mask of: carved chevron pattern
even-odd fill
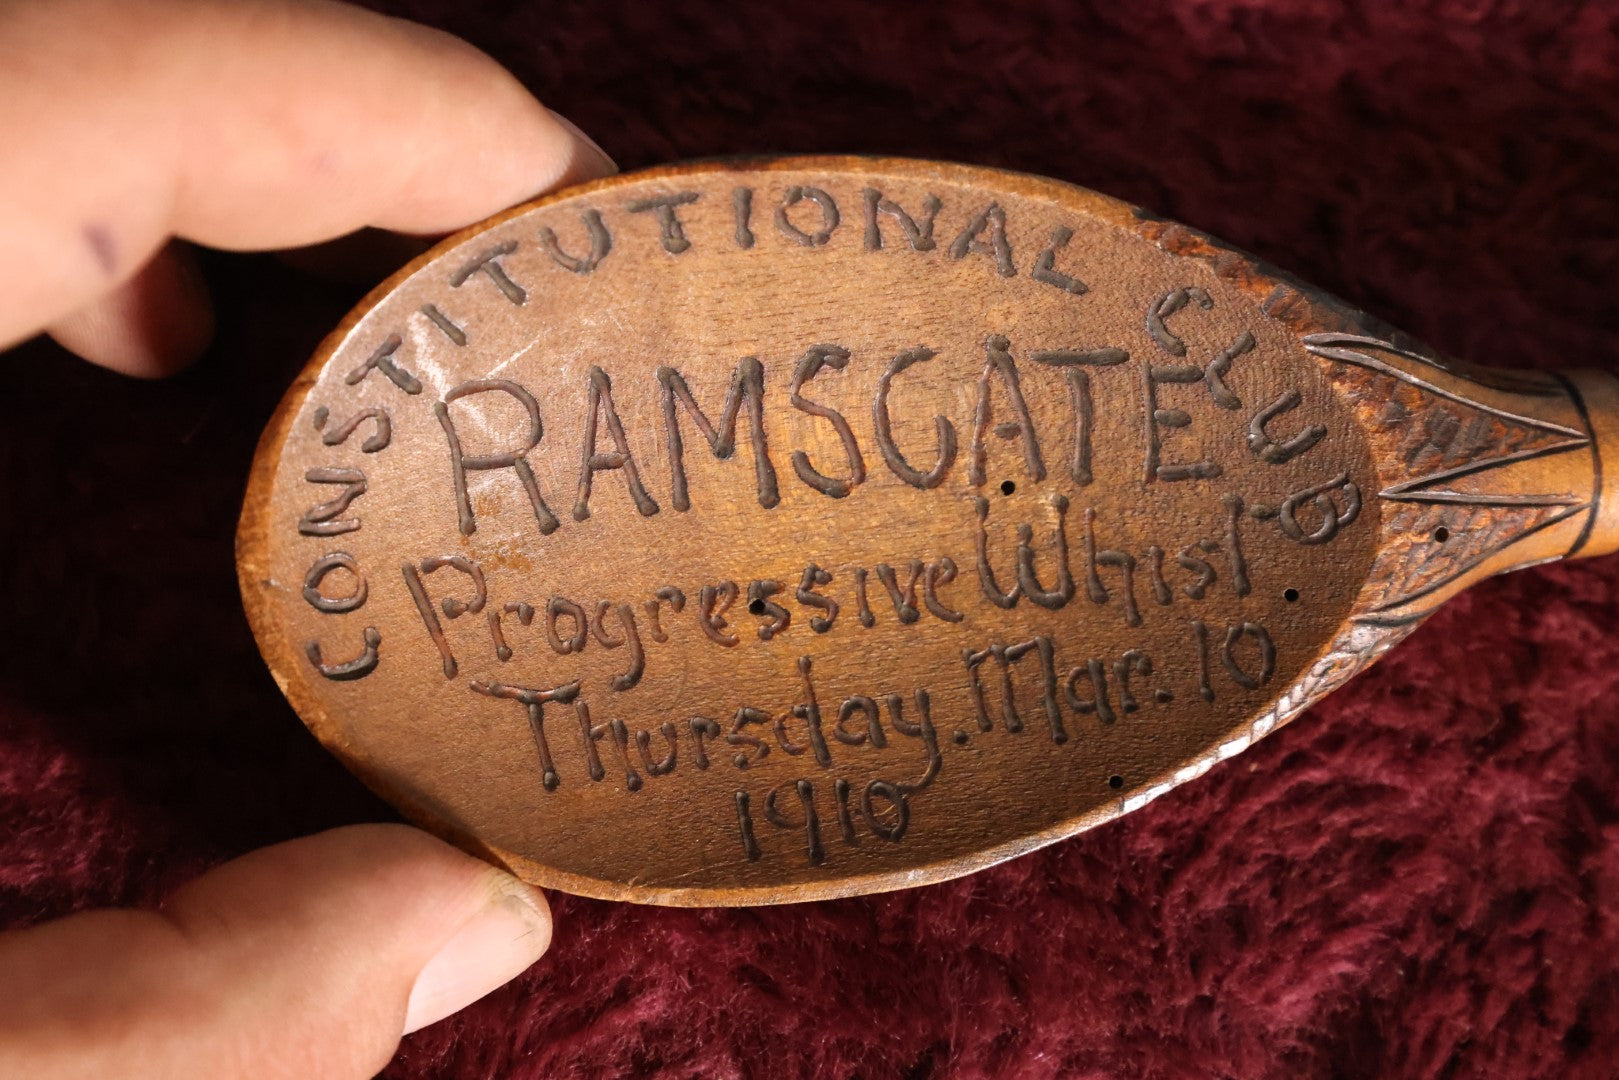
[[[1389,533],[1417,538],[1418,542],[1396,550],[1376,572],[1387,577],[1374,577],[1365,594],[1373,613],[1382,614],[1404,606],[1444,587],[1456,578],[1524,538],[1580,512],[1584,506],[1512,506],[1509,513],[1488,504],[1466,504],[1441,508],[1432,504],[1411,503],[1396,507],[1389,520]],[[1427,542],[1441,526],[1449,531],[1449,537],[1441,547]]]
[[[1480,487],[1478,475],[1534,458],[1585,450],[1590,445],[1587,432],[1475,400],[1454,388],[1456,381],[1436,362],[1372,338],[1322,334],[1303,338],[1308,351],[1330,362],[1327,375],[1361,412],[1379,462],[1396,477],[1378,495],[1398,505],[1387,514],[1387,534],[1397,542],[1383,554],[1368,586],[1369,621],[1417,619],[1427,610],[1400,612],[1518,542],[1587,508],[1589,495],[1564,490],[1491,492]],[[1523,380],[1501,388],[1516,394],[1555,396],[1557,388]],[[1434,536],[1449,536],[1442,544],[1433,543]]]

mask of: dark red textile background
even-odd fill
[[[1121,821],[967,880],[894,895],[764,910],[675,911],[558,898],[554,952],[515,984],[407,1042],[388,1076],[929,1077],[1613,1077],[1619,1060],[1619,558],[1498,578],[1451,604],[1376,669],[1257,748]],[[1032,170],[1097,188],[1209,230],[1470,361],[1518,367],[1619,366],[1619,3],[1536,0],[1195,0],[758,4],[722,0],[400,1],[388,8],[471,38],[596,137],[624,168],[736,151],[857,151],[929,156]],[[291,376],[358,294],[307,280],[263,256],[215,262],[221,316],[219,346],[196,372],[159,386],[121,380],[37,343],[6,357],[0,461],[0,924],[19,925],[91,905],[147,903],[212,863],[282,837],[390,814],[313,743],[263,670],[241,614],[231,559],[235,514],[256,433]]]

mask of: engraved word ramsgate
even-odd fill
[[[1201,235],[1059,182],[984,169],[895,160],[793,158],[671,167],[594,183],[518,208],[442,244],[381,287],[328,339],[283,403],[261,444],[238,537],[242,592],[263,652],[290,701],[324,744],[413,820],[542,884],[600,897],[689,905],[781,902],[889,889],[951,877],[1021,853],[1133,809],[1271,731],[1375,659],[1446,598],[1480,577],[1542,560],[1619,547],[1603,469],[1619,383],[1598,374],[1467,373]]]

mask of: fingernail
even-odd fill
[[[558,123],[580,140],[601,159],[605,166],[605,170],[601,175],[610,175],[619,172],[617,164],[593,139],[569,119],[554,110],[548,110]]]
[[[533,964],[549,947],[552,921],[543,894],[510,877],[495,891],[489,904],[457,931],[421,970],[409,996],[404,1030],[407,1034],[449,1016],[501,986]]]

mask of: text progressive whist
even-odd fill
[[[1613,376],[1466,370],[1201,234],[1072,185],[995,170],[880,158],[792,158],[668,167],[591,183],[515,209],[444,242],[381,286],[329,337],[281,404],[260,445],[238,538],[241,587],[258,641],[287,698],[326,747],[413,820],[539,884],[594,896],[681,905],[774,903],[891,889],[960,875],[1110,820],[1239,752],[1366,667],[1451,595],[1488,574],[1619,546],[1611,484],[1619,417]]]

